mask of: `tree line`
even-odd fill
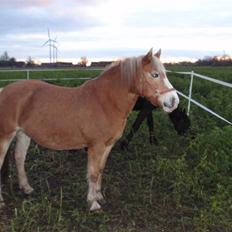
[[[11,57],[9,56],[7,51],[4,51],[2,55],[0,57],[0,68],[3,67],[17,68],[32,67],[65,67],[74,66],[74,65],[70,62],[63,62],[47,63],[43,63],[40,65],[35,63],[31,56],[29,56],[25,62],[23,61],[17,61],[15,57]],[[75,66],[82,67],[86,67],[87,66],[88,60],[86,56],[82,56],[80,59],[79,63],[76,65]]]
[[[30,56],[27,58],[26,62],[22,61],[17,61],[15,57],[11,57],[9,56],[7,51],[4,51],[2,55],[0,57],[0,67],[19,67],[17,68],[22,67],[31,67],[35,65],[34,61],[33,60]]]
[[[185,62],[187,61],[176,63],[166,63],[166,65],[171,66],[173,65],[178,66],[176,65],[183,66],[188,66],[192,65],[201,66],[227,66],[232,65],[232,57],[227,55],[222,55],[224,56],[207,56],[202,59],[200,59],[193,63],[191,62]],[[11,57],[9,56],[7,51],[4,51],[2,55],[0,57],[0,68],[3,67],[20,68],[41,66],[36,64],[35,63],[31,56],[29,56],[25,62],[23,61],[17,61],[15,57]],[[81,57],[81,61],[79,62],[77,66],[82,67],[86,67],[88,61],[87,57]],[[44,63],[48,66],[56,67],[56,66],[60,64],[62,66],[67,66],[67,63],[70,67],[74,65],[72,63],[58,62],[56,64],[52,64]],[[99,62],[93,62],[95,67],[96,65],[101,65],[99,64],[94,64]]]

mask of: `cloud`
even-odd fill
[[[12,33],[17,33],[22,32],[27,33],[33,32],[37,33],[43,31],[48,29],[46,28],[51,28],[56,31],[69,31],[80,30],[84,28],[98,26],[100,25],[96,18],[93,18],[84,7],[75,6],[71,8],[61,5],[61,1],[57,1],[55,7],[50,0],[50,4],[41,5],[44,0],[36,1],[39,6],[29,4],[28,7],[16,7],[19,1],[14,1],[13,7],[7,8],[0,14],[0,31],[1,35]]]
[[[52,37],[58,37],[60,53],[64,56],[80,56],[84,55],[93,56],[100,56],[100,54],[107,56],[120,56],[141,54],[151,47],[159,48],[160,47],[167,51],[175,51],[179,50],[183,57],[185,50],[187,55],[202,56],[203,51],[219,51],[221,50],[232,51],[231,39],[232,35],[232,15],[230,11],[232,7],[232,2],[229,0],[197,0],[193,1],[179,0],[172,1],[164,0],[127,0],[39,0],[1,0],[0,29],[0,52],[6,50],[12,52],[12,55],[24,57],[29,55],[39,57],[46,56],[47,52],[46,48],[41,49],[41,45],[47,38],[47,29],[50,28]]]
[[[10,0],[12,1],[6,0],[1,0],[1,7],[7,8],[11,8],[11,9],[15,8],[19,8],[36,7],[43,7],[48,6],[51,2],[52,4],[52,0],[37,0],[33,1],[29,0]]]

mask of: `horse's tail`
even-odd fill
[[[7,180],[8,175],[9,177],[9,157],[10,159],[9,149],[8,151],[4,160],[4,161],[0,170],[1,180],[2,182],[6,182]],[[0,88],[0,93],[3,89],[4,88]]]

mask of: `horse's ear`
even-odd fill
[[[154,57],[155,56],[158,58],[160,58],[161,54],[161,49],[160,49],[155,53]]]
[[[151,48],[147,54],[142,58],[142,63],[143,65],[147,65],[147,64],[151,63],[151,62],[153,58],[153,48]]]

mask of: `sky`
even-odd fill
[[[194,60],[208,56],[227,54],[232,55],[232,0],[186,0],[0,0],[0,54],[7,50],[9,56],[14,57],[18,60],[25,60],[30,56],[35,60],[48,61],[49,51],[47,46],[42,47],[43,43],[47,41],[48,37],[48,28],[53,39],[57,39],[57,44],[59,51],[57,60],[77,62],[81,56],[85,56],[90,60],[113,60],[128,56],[134,56],[145,54],[152,46],[155,50],[162,49],[162,59],[165,61]]]

